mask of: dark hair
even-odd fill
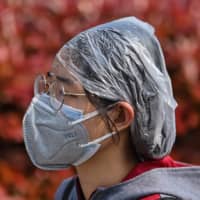
[[[113,137],[113,140],[114,142],[119,141],[120,137],[118,130],[113,121],[109,116],[107,113],[108,110],[113,108],[114,106],[118,101],[115,101],[104,98],[99,97],[96,95],[92,94],[88,91],[85,89],[84,89],[87,96],[89,100],[96,108],[98,110],[108,129],[108,130],[112,132],[113,131],[117,132],[116,136],[118,137]]]

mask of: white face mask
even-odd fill
[[[109,133],[93,141],[89,142],[89,135],[87,131],[82,122],[91,118],[99,114],[98,111],[96,111],[83,115],[83,111],[74,108],[66,105],[63,105],[60,111],[56,113],[49,104],[49,96],[45,94],[41,94],[34,97],[30,105],[25,114],[23,121],[23,128],[25,145],[30,158],[34,165],[42,169],[55,170],[67,168],[73,165],[79,165],[86,161],[94,155],[99,149],[101,145],[100,142],[110,137],[117,133],[115,132]]]

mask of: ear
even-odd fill
[[[108,114],[111,120],[114,122],[117,129],[119,131],[123,130],[129,127],[133,121],[134,117],[134,110],[132,106],[127,102],[123,101],[121,101],[117,103],[117,104],[112,110],[108,112]]]

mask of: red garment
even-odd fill
[[[158,160],[152,160],[139,163],[135,166],[132,170],[122,181],[123,182],[133,178],[139,175],[140,175],[145,172],[156,168],[169,167],[181,167],[188,166],[189,164],[178,162],[173,160],[170,156],[167,156],[163,158]],[[160,195],[159,194],[155,194],[153,195],[147,196],[139,200],[158,200],[160,199]],[[79,181],[77,184],[77,190],[79,198],[79,200],[83,200],[84,198],[83,191],[82,193],[81,187]]]
[[[181,167],[188,166],[188,164],[183,163],[175,161],[169,156],[167,156],[163,158],[162,159],[149,161],[142,162],[137,164],[133,169],[122,181],[123,182],[127,180],[131,179],[143,173],[152,169],[166,167]],[[156,200],[160,199],[160,195],[159,194],[155,194],[143,198],[140,200]]]

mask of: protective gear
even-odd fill
[[[51,72],[49,72],[48,78],[49,78],[53,79],[50,81],[49,82],[44,74],[42,74],[37,76],[34,83],[34,94],[35,96],[39,94],[39,95],[43,93],[48,93],[48,94],[50,97],[50,103],[52,108],[57,112],[59,111],[64,103],[64,100],[65,96],[77,97],[78,96],[85,96],[87,95],[83,92],[73,92],[65,91],[64,86],[61,82],[56,81],[55,78],[57,78],[55,74]]]
[[[132,123],[130,132],[134,147],[141,159],[159,159],[170,153],[175,140],[175,109],[177,105],[172,92],[171,82],[166,69],[164,57],[159,43],[154,33],[154,28],[150,25],[139,20],[133,17],[128,17],[117,20],[101,25],[94,27],[79,34],[64,45],[55,57],[61,65],[74,74],[78,78],[85,90],[104,100],[113,101],[126,101],[134,107],[135,117]]]
[[[54,109],[52,109],[49,103],[49,96],[45,94],[41,94],[34,97],[24,117],[23,122],[23,128],[25,145],[28,153],[34,165],[42,169],[55,170],[67,168],[71,165],[79,165],[84,162],[90,158],[97,152],[101,145],[100,142],[110,137],[116,133],[109,133],[93,141],[89,142],[89,136],[87,131],[82,122],[91,118],[99,114],[98,111],[94,111],[83,116],[83,111],[71,107],[64,104],[59,112],[55,113]]]

